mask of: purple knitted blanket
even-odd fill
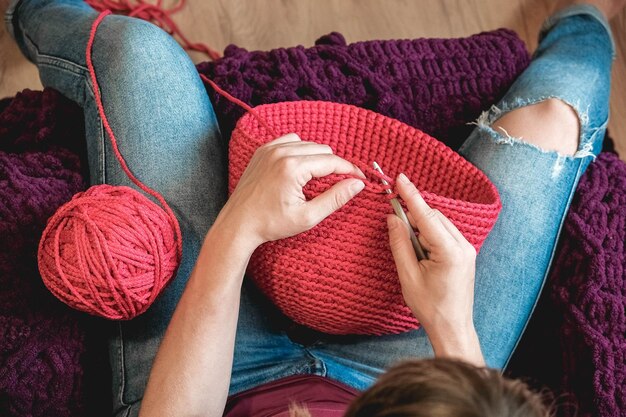
[[[614,153],[601,155],[585,174],[579,186],[569,215],[566,220],[564,234],[552,273],[550,285],[552,301],[563,318],[560,332],[563,355],[563,370],[562,385],[564,389],[577,395],[581,409],[578,416],[594,415],[587,410],[597,410],[598,416],[609,416],[626,415],[626,242],[626,165]]]
[[[78,155],[84,136],[82,128],[82,113],[78,107],[69,103],[54,91],[36,92],[25,90],[13,99],[0,101],[0,403],[0,416],[64,416],[77,415],[82,412],[82,373],[81,358],[84,352],[84,331],[79,325],[76,314],[55,299],[43,286],[37,269],[36,256],[38,241],[46,221],[56,208],[85,186]]]
[[[340,33],[332,33],[319,39],[315,47],[305,48],[301,46],[264,52],[249,52],[233,45],[226,48],[223,58],[217,61],[198,64],[198,70],[234,96],[251,105],[300,100],[321,100],[351,104],[378,112],[419,128],[456,149],[469,134],[472,128],[467,123],[476,119],[482,110],[494,103],[504,94],[514,78],[528,65],[529,57],[524,44],[514,32],[503,29],[458,39],[427,39],[360,42],[348,45]],[[241,108],[209,90],[224,137],[229,138],[236,122],[244,112]]]
[[[75,416],[87,414],[85,391],[94,378],[87,367],[90,361],[85,343],[91,323],[70,311],[46,293],[36,270],[36,245],[47,218],[85,184],[79,156],[84,147],[81,110],[50,89],[42,93],[25,91],[12,100],[0,101],[0,416]],[[456,147],[472,128],[465,123],[474,120],[482,110],[497,100],[529,62],[523,43],[511,31],[501,30],[464,39],[367,42],[347,45],[339,33],[323,37],[313,49],[300,47],[264,52],[249,52],[233,46],[227,48],[224,58],[214,63],[202,64],[197,68],[235,96],[253,105],[286,100],[317,99],[345,102],[369,108],[422,129]],[[534,347],[552,348],[562,369],[543,367],[540,360],[517,358],[518,374],[542,379],[557,388],[568,390],[579,403],[581,415],[613,416],[625,413],[624,373],[626,366],[624,359],[624,238],[626,165],[610,154],[603,154],[584,176],[568,216],[552,274],[538,311],[539,326],[531,326],[520,351],[532,357]],[[242,110],[210,92],[226,139]],[[109,397],[108,381],[97,386],[106,404]],[[546,346],[544,334],[553,335],[554,344]]]

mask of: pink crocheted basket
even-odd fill
[[[334,334],[361,334],[376,335],[398,333],[418,328],[419,324],[404,302],[388,241],[386,214],[394,212],[388,200],[373,183],[379,180],[372,177],[364,190],[346,205],[309,231],[290,238],[264,244],[255,251],[247,270],[261,290],[292,320],[319,331]],[[448,217],[478,251],[496,221],[501,205],[496,188],[483,173],[445,145],[421,131],[396,120],[352,105],[315,101],[297,101],[257,106],[254,111],[279,135],[295,132],[303,139],[329,145],[336,154],[360,167],[365,172],[375,160],[392,179],[402,171],[414,182],[428,203]],[[239,120],[230,140],[230,167],[229,188],[232,193],[255,150],[275,137],[266,130],[253,115],[247,114]],[[341,175],[311,180],[303,190],[307,198],[314,198],[335,183]]]

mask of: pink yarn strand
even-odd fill
[[[239,106],[252,115],[266,130],[269,134],[275,137],[278,137],[278,135],[268,124],[252,107],[241,100],[233,96],[218,86],[215,82],[211,80],[203,74],[200,73],[200,76],[203,81],[207,83],[219,94],[224,97],[229,101]]]
[[[171,35],[179,38],[184,49],[196,51],[206,54],[211,60],[215,60],[221,57],[220,53],[203,43],[190,41],[174,21],[171,16],[181,10],[185,4],[185,0],[180,0],[169,8],[163,7],[163,2],[159,0],[155,4],[146,2],[143,0],[137,0],[135,4],[129,0],[86,0],[86,3],[98,11],[111,11],[117,14],[123,14],[151,22],[167,32]]]
[[[93,87],[96,104],[105,129],[109,136],[115,154],[123,170],[132,182],[145,192],[150,195],[156,198],[166,212],[172,225],[175,229],[179,259],[182,255],[182,235],[178,221],[173,212],[161,194],[142,183],[129,169],[125,160],[121,154],[118,147],[117,140],[106,116],[101,96],[100,90],[92,60],[92,51],[96,33],[99,25],[105,17],[112,12],[108,10],[101,12],[92,25],[86,49],[86,61]]]
[[[233,96],[219,86],[212,80],[200,73],[200,76],[203,81],[211,86],[218,94],[234,104],[238,105],[248,113],[252,115],[267,132],[275,138],[279,136],[274,129],[270,127],[268,122],[255,111],[254,108],[241,100]],[[386,190],[391,188],[392,192],[395,183],[394,179],[384,174],[381,174],[369,166],[365,169],[361,168],[363,172],[372,175],[377,179],[373,181],[368,179],[364,180],[366,184],[367,189],[377,194],[384,194],[386,198],[390,199],[398,197],[397,193],[393,192],[391,194],[387,194]],[[383,185],[380,181],[381,178],[386,180],[391,185],[387,186]],[[358,177],[354,176],[354,178],[363,179]]]
[[[379,180],[375,181],[370,182],[370,186],[373,191],[377,193],[383,194],[390,200],[394,198],[398,198],[398,194],[394,190],[395,185],[395,181],[393,178],[374,169],[370,166],[367,167],[367,172]],[[389,185],[384,185],[380,180],[384,180],[388,182]],[[391,193],[387,193],[387,190],[391,190]]]

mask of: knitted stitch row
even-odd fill
[[[333,334],[382,334],[397,333],[417,328],[418,322],[404,302],[387,236],[386,214],[393,212],[388,200],[381,192],[375,177],[359,195],[311,230],[290,238],[264,244],[254,253],[248,270],[263,292],[288,316],[299,323],[320,331]],[[233,132],[230,144],[230,168],[229,187],[232,193],[257,147],[275,138],[260,122],[259,118],[266,122],[279,135],[295,131],[302,139],[329,145],[336,154],[360,167],[365,172],[375,159],[392,178],[403,172],[414,182],[428,203],[450,219],[478,251],[495,222],[501,206],[497,190],[484,174],[445,145],[419,130],[393,119],[358,107],[330,102],[297,101],[260,106],[254,109],[258,117],[247,115],[242,118]],[[312,199],[325,191],[343,176],[334,175],[310,181],[303,190],[307,199]]]

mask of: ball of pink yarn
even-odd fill
[[[49,219],[39,244],[38,265],[44,284],[59,299],[73,308],[109,319],[130,319],[144,312],[176,273],[180,260],[180,253],[177,247],[176,225],[162,208],[132,188],[121,186],[98,185],[76,195]]]

